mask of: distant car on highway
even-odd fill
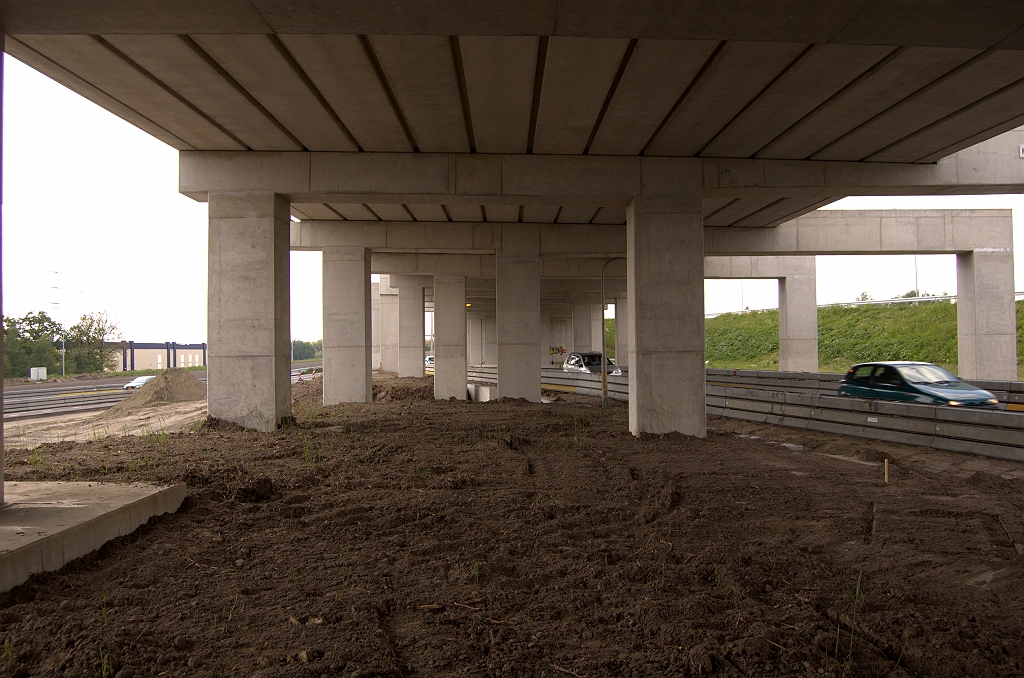
[[[902,361],[864,363],[852,366],[841,381],[838,390],[840,395],[863,398],[873,398],[925,404],[943,405],[957,407],[976,407],[999,408],[999,402],[995,395],[966,382],[937,366],[929,363]]]
[[[431,355],[427,355],[429,356],[425,356],[425,368],[434,368],[435,364],[435,356]]]
[[[599,352],[572,352],[568,356],[563,365],[563,372],[594,374],[601,374],[601,356],[603,355]],[[613,361],[609,359],[606,363],[606,370],[609,375],[618,376],[622,375],[621,369],[615,365]]]
[[[123,386],[124,390],[135,390],[140,388],[144,385],[149,381],[154,378],[155,375],[150,375],[148,376],[143,376],[137,377]]]

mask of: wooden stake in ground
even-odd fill
[[[884,460],[884,483],[886,484],[888,483],[889,475],[888,471],[889,463],[887,458],[885,459]]]

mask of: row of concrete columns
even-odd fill
[[[210,193],[209,397],[211,414],[253,428],[270,429],[290,412],[288,202],[272,193]],[[628,210],[625,297],[616,296],[620,361],[630,368],[630,430],[635,432],[704,434],[704,245],[699,201],[663,203],[634,200]],[[380,367],[406,377],[423,375],[424,287],[433,287],[436,330],[435,394],[440,398],[465,397],[466,364],[477,358],[487,361],[487,336],[493,331],[499,395],[539,400],[542,332],[541,263],[536,237],[518,236],[515,223],[503,228],[501,249],[495,256],[495,311],[492,331],[486,319],[467,323],[465,276],[393,276],[379,287]],[[367,247],[323,246],[325,402],[370,402],[372,395],[370,372],[373,364],[371,256]],[[1016,363],[1012,284],[1012,250],[993,248],[958,254],[961,373],[964,377],[1013,378]],[[816,319],[813,277],[789,277],[780,284],[780,359],[783,369],[816,369],[816,363],[801,367],[802,357],[816,354]],[[590,303],[575,310],[574,340],[594,346],[603,314]]]

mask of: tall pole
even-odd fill
[[[605,303],[605,274],[607,265],[613,261],[618,260],[625,259],[625,257],[616,257],[606,261],[602,267],[601,276],[601,333],[602,337],[601,366],[602,390],[602,407],[607,406],[607,363],[606,354],[607,350],[606,335],[606,327],[604,315]],[[620,328],[616,327],[616,333]]]

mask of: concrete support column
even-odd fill
[[[625,297],[615,298],[615,362],[618,367],[626,369],[629,365],[628,301]]]
[[[434,329],[435,347],[434,392],[436,399],[447,399],[451,397],[461,400],[467,399],[467,330],[466,307],[466,280],[464,276],[434,276]]]
[[[380,371],[397,375],[399,369],[399,322],[398,289],[390,287],[390,276],[381,274],[379,283],[380,305],[380,350],[381,356]]]
[[[283,418],[289,416],[291,400],[290,367],[289,202],[281,196],[267,192],[211,192],[209,198],[208,332],[209,336],[208,381],[208,412],[213,417],[230,421],[246,428],[266,431],[275,429]]]
[[[483,354],[482,356],[484,365],[497,365],[498,355],[498,348],[496,316],[485,316],[483,319]]]
[[[572,304],[572,351],[581,352],[586,352],[592,350],[593,342],[592,308],[593,304],[590,302],[576,302]]]
[[[3,174],[2,168],[3,146],[3,56],[5,43],[4,32],[0,29],[0,205],[2,205],[2,196]],[[4,482],[3,427],[0,425],[0,506],[4,505]],[[4,341],[3,332],[0,332],[0,402],[2,402],[3,392],[3,385]],[[0,285],[0,317],[2,317],[2,285]],[[2,216],[0,216],[0,236],[2,236]],[[0,264],[0,280],[2,280],[2,264]],[[2,245],[0,245],[0,255],[2,255]]]
[[[1016,319],[1015,315],[1013,253],[1011,247],[981,249],[957,255],[958,370],[960,378],[1017,381]]]
[[[540,256],[501,255],[496,256],[496,312],[498,397],[524,398],[539,403],[541,388],[539,351],[540,331]]]
[[[473,366],[479,366],[483,364],[483,319],[480,315],[467,318],[467,364]]]
[[[381,348],[380,317],[380,283],[371,283],[371,340],[372,344],[371,363],[372,370],[380,370],[381,364]]]
[[[425,354],[424,345],[425,341],[424,296],[423,287],[414,287],[402,286],[398,292],[398,314],[399,320],[398,345],[398,377],[410,377],[421,378],[425,375],[424,366]]]
[[[596,351],[603,352],[604,309],[604,306],[600,303],[591,304],[591,334],[592,338],[591,347],[591,351]]]
[[[779,279],[779,371],[787,371],[818,372],[818,336],[815,263],[814,257],[806,257],[809,261],[806,265],[811,274],[787,276]]]
[[[627,275],[629,366],[629,426],[632,434],[677,432],[702,437],[706,435],[704,341],[704,269],[701,200],[698,178],[694,177],[693,201],[655,202],[636,198],[627,208]]]
[[[371,403],[373,399],[371,367],[372,338],[371,327],[370,251],[363,247],[323,247],[323,404],[330,405],[345,402]]]

